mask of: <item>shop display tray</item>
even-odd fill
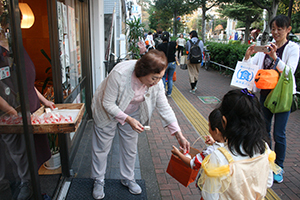
[[[80,124],[81,121],[84,113],[85,112],[85,108],[84,103],[75,103],[71,104],[55,104],[55,107],[58,108],[58,112],[60,112],[60,110],[69,109],[68,114],[72,116],[73,123],[61,123],[41,124],[32,124],[33,133],[35,134],[56,133],[66,133],[75,132]],[[23,125],[21,124],[13,124],[5,125],[1,124],[0,127],[0,133],[10,134],[19,133],[23,133]],[[33,115],[41,116],[44,112],[45,114],[45,107],[43,106],[37,110]]]

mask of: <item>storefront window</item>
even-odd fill
[[[64,98],[66,98],[76,87],[82,79],[81,58],[80,33],[79,28],[80,24],[79,23],[79,11],[77,3],[73,0],[68,0],[70,1],[65,1],[57,2],[58,27],[59,40],[60,52],[60,57],[62,77],[62,82],[64,93]],[[77,99],[76,102],[79,103]]]

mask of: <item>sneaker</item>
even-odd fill
[[[283,173],[284,173],[283,169],[277,174],[273,174],[273,176],[274,182],[278,183],[282,183],[283,181]]]
[[[197,88],[196,86],[195,88],[189,91],[193,94],[195,94],[195,92],[197,89]]]
[[[122,185],[123,185],[129,188],[130,193],[135,194],[141,194],[142,190],[140,186],[137,184],[135,180],[126,180],[122,179],[121,181]]]
[[[168,94],[167,97],[171,97],[171,94]]]
[[[33,194],[33,191],[32,190],[30,181],[26,181],[28,182],[22,182],[19,187],[20,189],[20,191],[18,195],[17,200],[29,200]]]
[[[104,180],[97,180],[97,178],[94,182],[93,195],[94,199],[103,199],[105,197],[104,188]]]

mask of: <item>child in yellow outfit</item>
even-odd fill
[[[271,151],[267,143],[269,142],[268,137],[260,104],[256,96],[246,89],[229,91],[224,97],[221,104],[218,108],[222,115],[224,129],[221,133],[226,140],[224,147],[220,147],[204,158],[200,171],[201,175],[196,184],[201,188],[201,195],[204,200],[233,199],[237,199],[241,200],[246,199],[263,199],[267,192],[267,188],[272,186],[273,182],[273,172],[278,173],[281,169],[274,163],[275,157],[275,153]]]
[[[220,147],[224,147],[225,140],[221,132],[222,130],[223,132],[223,124],[222,115],[219,109],[215,109],[210,113],[209,118],[209,132],[212,136],[206,136],[206,140],[205,143],[212,146],[209,146],[204,150],[200,153],[199,153],[191,159],[191,158],[186,156],[189,154],[185,154],[181,153],[173,144],[173,148],[172,153],[180,158],[184,163],[192,168],[192,169],[197,170],[200,168],[203,161],[206,156],[210,154],[216,150]]]

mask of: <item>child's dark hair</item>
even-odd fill
[[[224,132],[224,127],[223,129],[224,122],[222,118],[223,115],[222,115],[221,111],[217,108],[213,110],[209,115],[209,120],[210,126],[213,131],[214,131],[217,127],[218,129],[221,133]]]
[[[269,138],[266,130],[266,126],[260,103],[256,97],[246,89],[241,90],[239,89],[229,91],[226,95],[224,95],[222,102],[219,108],[222,114],[226,119],[224,131],[223,130],[222,134],[227,140],[229,150],[234,154],[240,154],[238,155],[253,157],[254,154],[258,153],[262,154],[265,150],[265,142],[269,142]],[[241,146],[244,151],[243,153],[241,150]]]

